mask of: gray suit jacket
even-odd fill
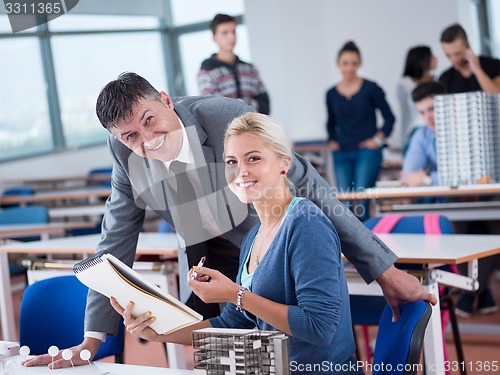
[[[194,154],[199,175],[211,214],[218,219],[223,232],[222,236],[239,247],[244,236],[259,219],[228,190],[223,171],[223,136],[228,124],[236,117],[255,110],[241,101],[216,96],[210,97],[186,97],[173,99],[175,110],[185,126]],[[175,219],[169,205],[169,194],[164,180],[167,176],[163,163],[156,160],[140,158],[111,136],[108,142],[114,160],[112,178],[112,192],[106,204],[107,208],[102,227],[102,239],[96,251],[107,250],[131,266],[135,256],[138,236],[143,224],[146,206],[174,226]],[[295,194],[309,199],[319,206],[332,221],[340,237],[342,250],[368,283],[378,277],[398,258],[340,202],[335,197],[335,192],[310,164],[296,153],[287,177],[295,186]],[[85,321],[85,331],[94,331],[115,334],[120,318],[110,306],[108,298],[96,292],[89,291]],[[181,248],[179,257],[182,270],[185,258]],[[181,282],[185,278],[181,272]]]

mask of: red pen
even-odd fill
[[[198,268],[202,267],[204,263],[206,258],[204,257],[202,257],[197,265],[198,266],[193,266],[193,270],[191,276],[191,280],[195,280],[198,275],[196,271]]]

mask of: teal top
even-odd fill
[[[251,286],[254,273],[248,274],[248,265],[249,261],[253,248],[256,236],[254,237],[251,244],[250,249],[244,262],[244,266],[242,267],[241,274],[241,285],[247,289],[251,290]],[[298,202],[305,198],[299,197],[294,197],[289,204],[280,225],[279,229],[285,220],[288,214],[295,206]],[[260,231],[260,224],[258,227],[258,231]]]

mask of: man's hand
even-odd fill
[[[480,63],[479,58],[470,48],[466,50],[465,54],[465,58],[468,63],[472,73],[476,76],[481,69],[482,69]]]
[[[402,171],[400,176],[400,180],[401,184],[409,186],[422,186],[426,184],[426,180],[428,177],[427,173],[423,170],[420,170],[416,171]]]
[[[422,300],[430,302],[432,305],[436,305],[437,301],[435,296],[425,291],[416,277],[409,274],[394,267],[394,264],[376,280],[382,289],[384,296],[392,311],[393,315],[392,321],[395,322],[399,319],[400,313],[400,305],[406,303]]]
[[[59,353],[54,359],[54,363],[52,365],[52,357],[48,354],[40,355],[28,360],[24,361],[21,365],[28,367],[44,365],[48,365],[49,369],[54,369],[70,367],[71,365],[71,361],[62,359],[62,349]],[[85,361],[80,358],[80,352],[84,349],[90,350],[91,356],[90,361],[93,359],[99,348],[101,341],[97,339],[88,337],[79,345],[75,346],[71,348],[73,355],[72,361],[75,366],[84,365],[88,364],[88,361]]]

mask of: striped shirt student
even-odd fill
[[[203,62],[197,77],[199,89],[202,96],[215,95],[238,99],[242,99],[246,103],[254,107],[256,111],[265,114],[270,114],[270,102],[268,94],[256,68],[252,64],[242,61],[233,52],[236,42],[236,19],[232,16],[221,14],[217,14],[212,21],[210,26],[213,33],[213,40],[219,46],[219,51]]]

